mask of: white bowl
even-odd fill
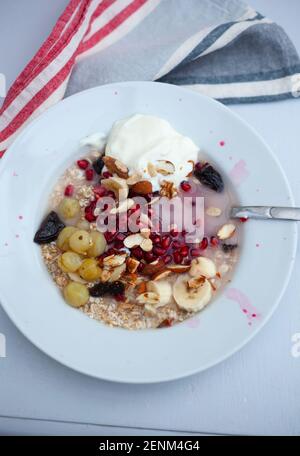
[[[262,205],[294,205],[289,185],[277,160],[262,139],[243,121],[220,103],[195,93],[170,85],[146,82],[130,82],[113,84],[92,89],[70,97],[48,110],[22,132],[1,160],[0,189],[0,263],[1,267],[0,282],[1,303],[13,322],[36,346],[58,361],[78,371],[98,378],[122,382],[143,383],[157,382],[180,378],[203,370],[223,360],[246,344],[268,320],[278,303],[288,282],[295,253],[297,236],[295,223],[287,222],[250,221],[244,224],[244,237],[240,258],[232,282],[221,295],[193,319],[166,329],[133,331],[110,327],[90,319],[80,312],[66,305],[59,291],[52,281],[42,261],[39,247],[31,241],[46,209],[47,198],[57,178],[78,154],[78,143],[81,138],[96,131],[108,132],[115,120],[138,112],[156,115],[167,119],[177,130],[193,139],[205,152],[209,154],[222,170],[233,177],[241,204]],[[225,145],[220,146],[219,141],[225,141]]]

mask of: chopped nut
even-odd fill
[[[139,195],[146,195],[152,192],[152,184],[150,181],[144,180],[142,180],[137,182],[131,187],[131,191]]]
[[[156,171],[160,174],[161,174],[165,176],[169,175],[174,174],[175,170],[175,166],[174,165],[171,161],[165,160],[158,160],[157,162]]]
[[[169,270],[166,270],[159,272],[155,274],[151,277],[151,280],[157,281],[165,278],[171,274],[171,271]]]
[[[212,207],[207,208],[206,210],[206,214],[210,216],[217,217],[221,215],[222,211],[220,208],[211,206]]]
[[[136,271],[140,263],[139,261],[131,257],[128,257],[127,260],[126,265],[127,263],[127,268],[128,272],[133,273]]]
[[[142,179],[142,175],[137,173],[138,174],[134,174],[127,179],[127,181],[126,181],[129,186],[131,186],[135,184],[141,180]]]
[[[108,156],[103,156],[103,160],[108,170],[113,174],[117,174],[120,178],[127,179],[128,177],[128,167],[118,160],[112,157]]]
[[[153,164],[149,162],[147,166],[148,173],[151,177],[155,177],[157,174],[154,164]]]
[[[177,195],[177,191],[176,187],[173,182],[165,181],[164,180],[161,184],[160,195],[163,196],[168,197],[166,198],[170,199]]]
[[[163,260],[161,259],[157,259],[159,260],[156,260],[151,263],[145,265],[142,271],[142,274],[147,276],[151,276],[159,272],[163,269],[165,269],[165,264]]]
[[[148,239],[150,237],[151,231],[149,228],[142,228],[140,231],[141,235],[145,238]]]
[[[126,264],[124,261],[124,263],[118,266],[113,269],[110,276],[108,280],[110,282],[114,282],[120,279],[123,274],[126,270]]]
[[[199,278],[194,278],[187,281],[187,285],[189,289],[196,289],[200,287],[205,281],[206,280],[204,276],[200,276]]]
[[[128,195],[129,189],[126,180],[122,178],[113,176],[107,179],[102,179],[101,184],[103,186],[107,189],[113,191],[117,198],[121,201],[126,200]]]
[[[189,265],[171,265],[167,267],[168,270],[174,273],[183,273],[188,272],[191,266]]]
[[[143,242],[145,238],[139,233],[135,233],[137,234],[133,234],[126,237],[124,241],[124,246],[130,249],[131,248],[138,246],[140,246],[142,242]]]
[[[126,254],[122,255],[112,255],[108,256],[103,259],[103,266],[108,267],[114,267],[122,265],[125,261],[126,259]]]
[[[235,225],[231,224],[224,224],[219,230],[217,234],[217,235],[219,239],[224,240],[230,238],[234,234],[236,229]]]
[[[150,252],[152,250],[153,246],[152,240],[150,239],[145,239],[141,242],[140,246],[142,250],[146,252]]]

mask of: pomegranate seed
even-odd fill
[[[117,302],[124,302],[125,300],[126,299],[124,294],[120,293],[119,294],[115,294],[114,297]]]
[[[144,254],[142,249],[140,247],[136,247],[131,250],[131,254],[137,259],[140,260],[142,259]]]
[[[82,160],[78,160],[77,163],[77,164],[79,168],[84,170],[88,168],[89,164],[89,162],[85,159],[80,159]]]
[[[199,246],[199,247],[201,250],[205,250],[208,246],[208,240],[205,236],[200,243]]]
[[[168,264],[172,262],[172,256],[170,255],[166,255],[162,257],[162,261],[163,260],[165,264]]]
[[[248,221],[248,218],[246,217],[242,217],[239,219],[241,223],[244,223]]]
[[[94,173],[93,169],[89,168],[91,169],[87,169],[85,172],[85,174],[86,180],[90,181],[93,180],[94,177]]]
[[[202,252],[201,249],[195,248],[193,250],[192,248],[190,253],[192,257],[197,257],[201,256]]]
[[[216,236],[212,236],[210,239],[210,241],[211,245],[215,247],[218,246],[219,242],[218,238]]]
[[[119,240],[115,240],[114,243],[114,248],[118,249],[122,249],[124,246],[124,245],[123,241]]]
[[[126,237],[126,235],[122,233],[118,233],[115,238],[116,240],[123,241]]]
[[[116,235],[116,231],[111,231],[113,232],[107,231],[104,234],[104,236],[107,242],[110,243],[111,243]]]
[[[156,260],[157,258],[157,256],[152,252],[144,252],[143,255],[144,258],[147,263],[150,263]]]
[[[173,254],[173,258],[175,263],[178,264],[180,264],[182,261],[182,256],[180,252],[179,251],[175,251]]]
[[[166,318],[168,319],[163,320],[158,327],[158,328],[171,327],[173,325],[174,321],[174,319]]]
[[[97,217],[94,215],[94,211],[96,206],[96,201],[92,201],[85,209],[85,219],[91,223],[92,222],[96,221]]]
[[[189,182],[187,181],[182,181],[180,185],[182,190],[185,192],[187,192],[191,190],[191,186]]]
[[[158,256],[161,256],[165,254],[166,253],[166,249],[163,248],[156,245],[153,248],[153,253]]]
[[[190,265],[192,260],[189,258],[185,258],[183,262],[185,265]]]
[[[144,263],[140,263],[138,267],[137,271],[141,273],[145,267],[145,264]]]
[[[152,241],[154,245],[160,244],[161,240],[160,236],[156,235],[152,238]]]
[[[189,247],[185,246],[184,246],[180,248],[180,253],[183,257],[187,257],[189,253]]]
[[[93,191],[97,196],[102,197],[106,195],[107,195],[107,191],[106,188],[99,184],[94,186]]]
[[[106,171],[102,173],[102,177],[105,179],[107,179],[113,176],[112,175],[110,172]]]
[[[179,233],[175,228],[174,228],[170,230],[170,235],[173,237],[177,237]]]
[[[115,199],[115,193],[112,191],[107,191],[107,196],[112,198]]]
[[[65,196],[67,196],[71,197],[73,195],[74,191],[74,186],[71,184],[70,184],[66,186],[64,193]]]
[[[173,240],[173,245],[171,245],[175,248],[180,248],[182,246],[180,241],[175,240],[174,242]]]
[[[161,243],[161,247],[165,249],[168,249],[172,241],[170,236],[168,235],[166,235],[162,237]]]

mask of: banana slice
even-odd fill
[[[173,291],[173,295],[176,302],[179,307],[185,310],[194,312],[198,311],[202,309],[208,304],[212,297],[212,288],[210,282],[205,278],[200,282],[198,287],[194,288],[189,288],[188,282],[191,280],[189,274],[181,274],[177,279],[174,285]]]
[[[151,281],[147,282],[147,291],[157,294],[159,297],[159,301],[157,305],[156,303],[156,307],[160,307],[165,305],[168,304],[172,296],[172,289],[171,285],[168,281],[164,280],[162,280],[158,282],[156,281]]]
[[[211,278],[215,276],[217,272],[215,264],[212,260],[206,257],[198,257],[193,260],[191,264],[191,269],[190,267],[189,274],[193,277],[198,277],[203,276],[207,278]]]
[[[114,192],[117,198],[121,201],[126,200],[128,195],[129,189],[129,188],[125,179],[118,177],[114,176],[107,179],[102,180],[101,183],[105,188]]]

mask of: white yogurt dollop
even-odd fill
[[[194,164],[197,160],[199,149],[191,139],[180,134],[165,120],[161,118],[149,115],[136,114],[130,117],[115,122],[108,137],[105,154],[122,162],[128,166],[131,175],[138,171],[145,178],[151,181],[153,186],[153,190],[159,190],[161,180],[172,181],[177,186],[185,179],[192,169]],[[148,169],[148,164],[158,165],[163,160],[171,162],[174,166],[174,173],[166,176],[158,173],[156,177],[150,177]]]

